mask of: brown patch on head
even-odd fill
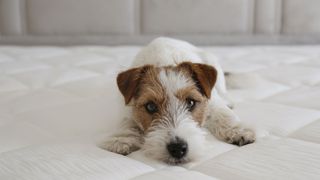
[[[191,99],[195,101],[196,102],[196,106],[191,112],[191,114],[194,120],[200,124],[198,125],[202,125],[204,121],[207,114],[207,109],[208,101],[207,97],[203,96],[199,91],[196,86],[192,86],[178,90],[176,95],[179,100],[182,101],[186,102],[188,98],[189,100]]]
[[[136,93],[141,79],[148,70],[153,68],[154,67],[150,65],[146,65],[144,66],[130,69],[126,71],[119,73],[117,77],[117,84],[120,91],[124,97],[125,98],[125,102],[127,105]]]
[[[144,130],[148,130],[148,129],[151,125],[151,124],[160,119],[165,110],[165,107],[167,99],[164,88],[162,86],[158,78],[158,73],[159,75],[160,68],[157,68],[153,67],[147,71],[141,79],[140,83],[139,90],[136,94],[133,109],[133,115],[135,120],[140,124],[143,129]],[[157,107],[158,111],[152,114],[149,113],[146,109],[146,104],[151,102],[157,105]]]
[[[217,72],[215,68],[209,65],[196,63],[186,62],[182,62],[184,63],[180,63],[177,67],[183,69],[191,74],[191,76],[195,82],[201,93],[205,95],[209,99],[211,95],[211,91],[215,84],[217,77]]]

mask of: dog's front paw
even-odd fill
[[[254,131],[250,129],[242,129],[238,128],[240,129],[233,130],[229,137],[226,139],[228,143],[240,146],[253,143],[256,139],[256,136]]]
[[[106,142],[102,145],[102,148],[108,150],[108,151],[124,155],[127,155],[134,151],[138,150],[139,148],[134,142],[130,142],[130,137],[129,139],[125,137],[112,137],[111,139]]]

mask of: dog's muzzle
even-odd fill
[[[181,159],[186,156],[186,155],[188,152],[188,144],[183,140],[177,137],[176,136],[175,140],[171,141],[168,145],[167,143],[167,149],[169,153],[173,158],[177,159]]]

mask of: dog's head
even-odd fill
[[[217,75],[216,69],[208,65],[188,62],[184,62],[175,66],[156,67],[151,65],[146,65],[141,67],[133,68],[119,74],[117,78],[118,86],[125,99],[125,103],[133,107],[133,118],[141,129],[145,134],[145,142],[142,148],[147,155],[170,164],[175,164],[184,163],[194,159],[200,154],[203,147],[204,137],[204,133],[200,128],[204,121],[207,115],[207,111],[208,101],[211,95],[211,91],[216,81]]]

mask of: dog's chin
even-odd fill
[[[195,159],[193,159],[187,156],[182,158],[175,158],[169,155],[170,154],[165,154],[164,156],[164,154],[161,156],[156,156],[156,155],[154,156],[150,154],[145,154],[147,157],[155,160],[159,162],[160,162],[170,165],[182,165],[195,161]]]
[[[191,162],[191,161],[190,159],[186,157],[186,158],[177,159],[175,158],[170,157],[162,161],[170,165],[181,165]]]
[[[183,165],[197,160],[202,158],[203,154],[204,151],[200,151],[192,152],[188,153],[185,157],[179,158],[175,158],[170,155],[165,149],[161,149],[159,146],[155,146],[159,148],[155,149],[144,149],[143,147],[142,151],[146,157],[165,163],[169,165]],[[196,149],[199,150],[201,149]]]

